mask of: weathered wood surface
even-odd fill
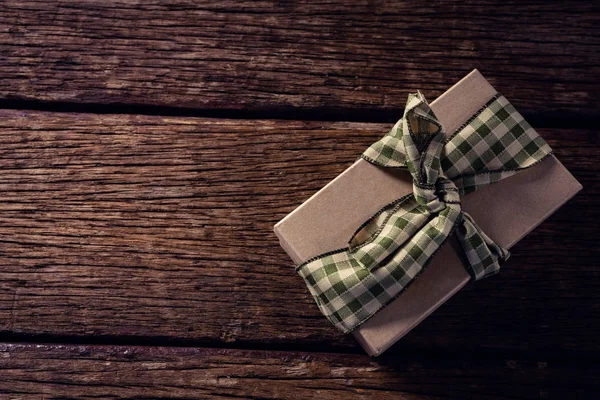
[[[19,340],[37,334],[31,340],[82,340],[153,343],[168,340],[174,343],[226,346],[258,346],[265,348],[360,351],[352,339],[342,336],[323,318],[272,232],[272,225],[348,166],[366,146],[390,128],[389,124],[260,120],[242,120],[36,112],[4,110],[0,112],[0,330],[3,339]],[[598,250],[599,137],[596,131],[568,129],[539,130],[555,149],[558,156],[586,189],[514,248],[514,254],[500,275],[467,287],[399,343],[394,350],[420,349],[528,350],[533,353],[575,351],[599,352],[600,324]]]
[[[600,393],[599,370],[597,365],[574,363],[568,365],[543,358],[538,360],[502,359],[491,361],[456,358],[419,358],[415,360],[400,358],[374,361],[366,356],[331,354],[190,348],[76,346],[72,345],[32,345],[0,344],[0,391],[5,399],[118,399],[190,399],[195,398],[304,399],[441,399],[474,398],[478,399],[593,398]]]
[[[405,103],[407,92],[422,89],[436,97],[473,68],[477,68],[525,114],[550,127],[565,116],[554,112],[564,110],[570,115],[598,116],[600,94],[600,7],[594,2],[533,1],[527,3],[495,0],[406,2],[366,1],[236,1],[200,2],[163,0],[104,2],[88,1],[68,2],[7,0],[0,3],[0,98],[10,108],[15,100],[102,104],[129,104],[204,109],[238,109],[268,112],[278,111],[281,117],[303,119],[302,110],[321,116],[328,115],[371,121],[391,120]]]

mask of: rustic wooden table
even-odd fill
[[[0,399],[126,398],[145,399],[239,398],[270,399],[400,398],[404,399],[511,398],[596,398],[600,392],[599,204],[600,142],[600,8],[592,2],[513,1],[415,2],[357,1],[218,1],[36,1],[0,1]],[[431,100],[476,67],[521,111],[554,148],[558,157],[585,186],[582,192],[515,247],[512,258],[499,275],[467,287],[379,359],[368,358],[353,340],[337,332],[320,314],[271,230],[275,223],[348,166],[364,148],[384,133],[400,117],[407,93],[420,88]]]

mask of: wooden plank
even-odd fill
[[[451,2],[437,0],[421,4],[412,2],[332,1],[283,2],[277,1],[220,1],[216,3],[162,0],[107,2],[84,1],[70,2],[9,0],[2,3],[0,14],[0,97],[8,107],[16,100],[103,104],[128,104],[190,108],[281,111],[279,115],[312,110],[314,115],[337,115],[365,120],[392,120],[405,103],[407,92],[419,89],[433,99],[472,69],[477,68],[527,116],[539,115],[538,121],[552,126],[561,117],[556,111],[596,117],[600,108],[598,76],[600,72],[600,10],[594,2],[535,1],[527,3],[495,0]]]
[[[323,318],[272,232],[272,225],[353,162],[358,154],[392,126],[388,124],[262,120],[236,120],[172,117],[60,113],[0,110],[0,334],[12,339],[28,335],[68,336],[72,339],[93,335],[96,340],[146,340],[165,339],[193,344],[214,343],[360,351],[351,339],[340,334]],[[396,347],[399,352],[411,348],[561,350],[598,351],[600,314],[597,234],[600,211],[596,205],[599,188],[598,170],[599,136],[594,130],[541,130],[565,165],[582,181],[585,190],[515,248],[510,262],[498,276],[474,284],[451,300]]]
[[[547,360],[476,360],[445,358],[413,358],[406,357],[376,361],[365,356],[336,354],[230,350],[224,349],[109,346],[1,344],[0,349],[0,393],[4,399],[53,399],[76,398],[81,399],[154,398],[184,399],[199,398],[303,399],[373,399],[388,398],[409,400],[470,398],[489,399],[587,398],[600,391],[598,366]]]

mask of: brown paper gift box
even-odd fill
[[[350,238],[357,228],[384,205],[412,191],[412,177],[405,171],[389,172],[378,168],[364,160],[360,159],[278,223],[274,229],[282,246],[296,264],[323,253],[347,246]],[[539,164],[508,178],[467,195],[462,200],[462,208],[470,214],[485,233],[503,247],[510,248],[579,191],[582,187],[555,157],[551,156]],[[471,278],[459,257],[457,240],[453,237],[435,256],[419,277],[393,301],[356,329],[352,333],[369,355],[379,355],[402,337],[464,286]],[[497,92],[478,71],[474,70],[429,105],[447,132],[452,133],[492,97]]]

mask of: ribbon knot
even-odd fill
[[[448,203],[460,203],[460,197],[458,189],[452,181],[446,178],[438,178],[435,184],[430,186],[421,185],[416,182],[413,182],[413,194],[417,202],[429,213],[437,213],[444,209]]]
[[[304,279],[323,314],[342,331],[348,332],[369,318],[403,291],[424,268],[440,247],[454,233],[462,249],[465,266],[475,280],[494,274],[500,269],[500,263],[509,257],[509,252],[497,244],[479,228],[474,220],[461,209],[460,198],[473,191],[514,174],[519,170],[532,166],[551,154],[550,148],[503,96],[497,94],[452,135],[446,137],[444,130],[422,94],[418,93],[409,95],[403,118],[394,125],[388,134],[368,148],[361,157],[380,168],[403,168],[408,170],[413,180],[413,192],[396,200],[384,207],[362,225],[350,239],[348,248],[320,255],[298,266],[297,271]]]

